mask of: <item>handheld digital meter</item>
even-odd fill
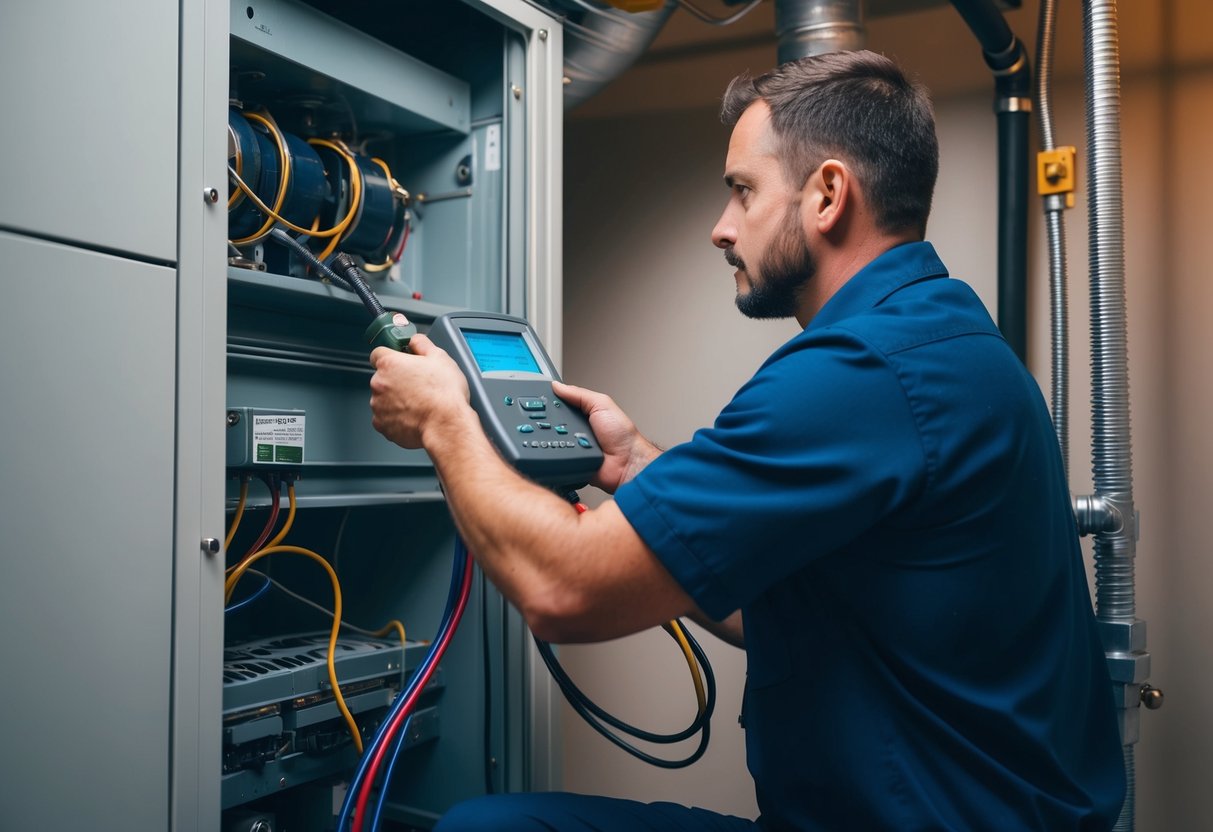
[[[488,437],[510,464],[532,479],[546,485],[580,487],[600,468],[604,458],[584,413],[555,396],[551,382],[560,378],[533,328],[524,319],[482,312],[447,313],[436,319],[427,335],[454,359],[468,379],[471,402]]]

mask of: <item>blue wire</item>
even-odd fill
[[[438,632],[425,658],[415,671],[408,685],[397,697],[378,729],[372,741],[365,749],[354,776],[351,780],[338,818],[336,832],[346,832],[357,793],[368,768],[374,751],[381,743],[393,718],[412,694],[416,686],[436,657],[436,649],[451,626],[454,611],[459,597],[468,554],[466,546],[461,538],[457,535],[454,555],[452,561],[452,577],[446,605]]]
[[[231,613],[244,607],[252,603],[261,597],[269,591],[272,585],[270,579],[266,577],[264,583],[256,591],[246,598],[224,609],[225,614]]]
[[[400,729],[389,763],[386,769],[373,815],[371,817],[370,832],[377,832],[380,826],[382,811],[386,802],[386,798],[396,762],[404,746],[413,715],[411,713]]]

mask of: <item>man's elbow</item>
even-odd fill
[[[600,632],[605,622],[593,611],[588,603],[576,593],[568,591],[550,591],[531,597],[520,609],[529,629],[540,640],[552,643],[582,643],[602,640],[607,637]]]

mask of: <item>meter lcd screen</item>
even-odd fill
[[[547,375],[540,367],[522,334],[517,332],[496,332],[473,330],[463,330],[462,334],[482,374],[502,372],[523,372]]]

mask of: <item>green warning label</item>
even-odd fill
[[[299,464],[303,462],[303,450],[302,446],[279,446],[274,449],[274,461],[284,463],[292,463]]]

